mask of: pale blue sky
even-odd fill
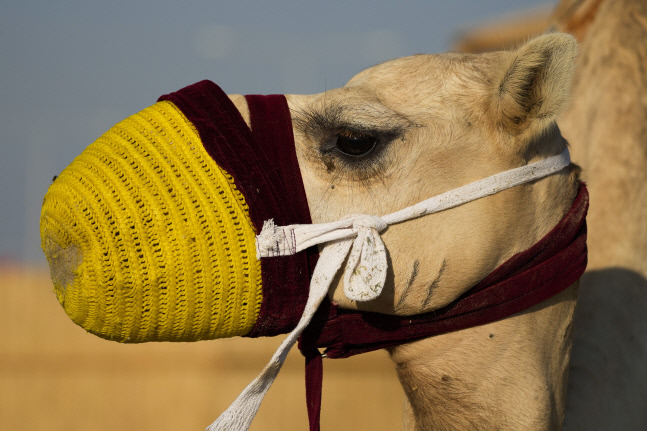
[[[39,243],[38,222],[42,198],[53,176],[59,173],[80,152],[113,124],[155,102],[157,97],[202,79],[211,79],[229,93],[312,93],[339,86],[361,69],[391,58],[422,52],[448,51],[455,34],[477,22],[555,2],[534,0],[372,1],[333,0],[312,2],[304,0],[256,1],[156,1],[152,0],[72,1],[51,1],[11,0],[3,2],[0,18],[0,149],[0,258],[46,264]]]

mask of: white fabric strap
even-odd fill
[[[230,406],[207,430],[219,431],[248,430],[264,396],[280,370],[289,351],[308,324],[328,291],[334,278],[347,258],[343,280],[345,296],[354,301],[366,301],[379,297],[384,286],[387,269],[386,250],[380,235],[390,225],[455,207],[474,200],[526,183],[540,179],[560,171],[570,165],[569,151],[565,149],[562,153],[531,164],[505,171],[449,191],[385,216],[355,215],[336,222],[305,225],[275,226],[272,220],[266,221],[256,241],[257,259],[291,255],[315,245],[325,244],[313,273],[307,302],[299,323],[281,344],[269,362],[258,377],[250,383]]]
[[[320,255],[319,261],[314,270],[311,281],[309,294],[303,314],[294,330],[284,340],[263,370],[243,391],[238,397],[220,417],[206,429],[209,431],[227,431],[248,430],[259,408],[263,398],[279,372],[288,353],[310,321],[327,293],[331,283],[344,261],[351,245],[350,241],[340,241],[325,245]]]

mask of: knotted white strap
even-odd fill
[[[281,344],[259,376],[247,386],[239,396],[217,420],[206,429],[209,431],[221,431],[248,430],[264,396],[280,370],[289,351],[308,324],[327,293],[334,278],[348,256],[344,276],[344,293],[350,300],[363,301],[374,299],[380,295],[385,283],[387,267],[386,250],[380,235],[390,225],[455,207],[463,204],[522,184],[540,179],[560,171],[570,164],[569,152],[567,148],[560,154],[528,165],[505,171],[436,196],[396,212],[381,217],[366,215],[355,215],[336,222],[306,225],[275,226],[272,220],[266,221],[261,232],[256,238],[257,259],[295,254],[313,245],[325,244],[313,273],[307,302],[299,323]]]

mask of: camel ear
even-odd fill
[[[572,36],[560,33],[553,33],[540,36],[531,40],[510,54],[503,67],[495,88],[494,103],[501,128],[511,134],[517,134],[536,127],[542,129],[555,119],[565,106],[569,96],[574,68],[574,61],[577,54],[577,42]]]

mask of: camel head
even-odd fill
[[[50,266],[58,299],[75,322],[100,336],[123,341],[190,340],[250,334],[264,300],[265,268],[254,255],[254,239],[259,230],[250,196],[260,190],[253,183],[265,174],[257,170],[243,178],[229,171],[247,163],[252,155],[231,142],[250,133],[228,127],[208,129],[221,146],[203,148],[204,130],[187,119],[188,113],[164,100],[122,122],[91,145],[56,179],[45,197],[41,219],[42,244]],[[298,164],[312,223],[334,221],[351,214],[387,214],[465,184],[560,153],[567,145],[553,121],[566,104],[577,46],[572,36],[548,33],[514,50],[476,55],[460,54],[418,55],[385,62],[359,73],[341,88],[314,95],[287,95]],[[403,315],[422,313],[448,304],[514,254],[526,249],[552,228],[568,209],[576,193],[576,172],[568,170],[449,210],[389,227],[383,234],[389,265],[385,288],[378,298],[361,304],[345,298],[338,280],[328,294],[340,307]],[[232,110],[222,109],[222,121],[240,118],[252,126],[246,98],[232,94]],[[212,161],[213,152],[226,150],[233,154],[226,165]],[[282,195],[272,203],[276,208],[293,206],[292,196]]]
[[[318,222],[337,220],[350,213],[387,214],[475,180],[558,153],[566,146],[554,121],[566,104],[577,46],[571,37],[561,34],[548,34],[535,39],[515,50],[476,55],[461,54],[419,55],[392,60],[362,71],[341,88],[314,95],[289,95],[288,99],[293,118],[297,154],[313,221]],[[512,255],[527,248],[545,234],[562,216],[572,201],[575,191],[574,172],[567,172],[446,211],[389,227],[383,236],[391,263],[385,290],[376,300],[360,303],[345,298],[340,280],[329,296],[342,307],[392,314],[411,315],[439,308],[451,302]]]

